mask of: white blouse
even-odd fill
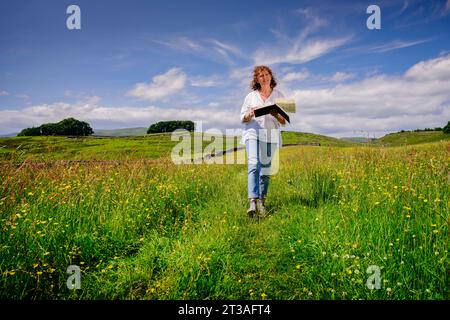
[[[253,107],[257,108],[274,104],[276,99],[284,99],[284,95],[277,89],[273,89],[272,92],[265,102],[263,100],[258,90],[255,90],[251,92],[246,96],[240,112],[240,119],[245,125],[245,127],[240,144],[244,144],[249,139],[258,139],[261,141],[276,143],[281,147],[282,143],[280,128],[280,124],[276,118],[269,114],[258,117],[254,117],[248,122],[243,122],[245,114]]]

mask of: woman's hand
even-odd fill
[[[256,107],[252,107],[254,108],[250,108],[250,109],[244,116],[244,122],[248,122],[251,121],[255,114],[254,113],[254,109],[255,111]]]
[[[286,122],[284,118],[277,113],[279,112],[277,112],[273,110],[272,110],[270,114],[278,120],[278,122],[284,125]]]

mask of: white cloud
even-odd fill
[[[215,47],[219,48],[236,55],[240,56],[244,55],[243,54],[240,49],[236,47],[218,40],[214,39],[210,39],[209,42],[213,44]]]
[[[310,74],[308,70],[305,69],[300,72],[290,72],[285,75],[280,79],[283,81],[288,82],[295,81],[299,81],[307,79],[309,76],[310,78]]]
[[[314,12],[314,8],[308,7],[310,8],[305,8],[296,10],[296,12],[303,16],[303,18],[305,21],[305,25],[300,35],[299,40],[301,41],[311,34],[315,32],[321,28],[328,25],[328,21],[321,16]]]
[[[236,82],[239,87],[244,88],[249,88],[253,75],[253,66],[249,66],[249,67],[231,69],[229,73],[229,79],[232,81]]]
[[[19,94],[15,95],[17,98],[24,99],[26,100],[29,99],[29,96],[25,94]]]
[[[329,39],[318,39],[305,42],[297,40],[293,41],[289,47],[273,47],[259,48],[254,55],[253,58],[255,64],[262,64],[269,65],[281,63],[302,64],[312,60],[316,59],[349,42],[352,37],[341,37],[343,38]]]
[[[206,54],[211,56],[214,60],[224,62],[224,60],[227,64],[232,65],[235,63],[233,57],[244,57],[244,55],[239,48],[215,39],[210,39],[206,41],[213,46],[211,48],[207,46]],[[216,58],[218,52],[219,56]]]
[[[350,73],[341,72],[337,72],[332,76],[330,77],[330,81],[337,82],[343,82],[343,81],[351,79],[355,77],[355,75]]]
[[[6,96],[10,94],[8,92],[3,90],[4,91],[0,91],[0,96]]]
[[[407,78],[411,78],[421,80],[440,80],[444,81],[450,79],[450,55],[446,55],[435,59],[420,62],[415,65],[408,70],[405,74]]]
[[[382,53],[394,50],[413,46],[431,41],[432,39],[425,39],[421,40],[409,41],[395,40],[393,41],[385,44],[374,46],[368,49],[367,51],[369,52]]]
[[[215,87],[219,86],[223,83],[223,79],[216,75],[211,75],[213,76],[198,76],[190,77],[190,84],[194,87]]]
[[[325,114],[323,115],[303,115],[301,120],[296,121],[295,126],[301,131],[319,133],[326,135],[337,137],[362,136],[367,137],[380,137],[386,134],[402,130],[409,130],[418,128],[433,127],[441,127],[445,125],[447,121],[443,121],[441,116],[437,115],[413,116],[393,116],[384,120],[367,118],[363,116],[359,117],[350,117],[333,114]]]
[[[312,35],[324,27],[329,25],[329,21],[327,20],[312,7],[296,9],[293,13],[297,15],[296,20],[300,21],[303,25],[299,28],[300,32],[294,37],[290,37],[278,30],[268,29],[278,40],[278,42],[269,46],[258,47],[252,57],[255,65],[261,64],[268,65],[283,63],[298,64],[302,64],[318,58],[347,43],[351,40],[352,36],[341,36],[325,38],[321,37],[311,38]]]
[[[309,83],[320,83],[339,82],[343,82],[350,79],[354,78],[355,74],[343,72],[337,72],[331,76],[312,74],[304,67],[300,72],[289,72],[280,78],[280,82],[286,83],[298,81],[303,81],[308,80]]]
[[[101,98],[94,96],[78,102],[74,104],[59,102],[51,104],[44,104],[36,105],[17,110],[0,110],[0,126],[2,134],[21,130],[26,127],[38,126],[44,123],[53,122],[57,122],[68,117],[75,117],[81,120],[85,120],[88,115],[95,111],[98,112],[98,103]]]
[[[178,38],[167,40],[161,41],[163,40],[152,40],[153,42],[164,45],[176,50],[185,51],[193,51],[193,52],[202,50],[203,48],[199,43],[187,37],[178,37]]]
[[[403,5],[399,13],[400,14],[404,12],[408,7],[409,4],[408,1],[404,1]]]
[[[442,126],[450,119],[450,53],[430,60],[419,62],[412,66],[402,75],[394,76],[379,74],[373,75],[361,81],[354,81],[350,83],[333,83],[330,79],[341,80],[347,78],[352,74],[338,72],[328,76],[314,75],[309,76],[321,78],[328,77],[327,86],[319,89],[297,90],[282,89],[287,98],[294,98],[297,102],[297,113],[291,116],[292,124],[287,126],[286,130],[304,131],[339,136],[361,135],[365,133],[380,135],[393,131]],[[248,88],[252,68],[233,69],[228,77],[236,82],[236,86],[224,95],[211,96],[195,104],[189,99],[191,104],[184,107],[161,108],[156,106],[140,107],[110,107],[101,105],[99,97],[91,97],[72,104],[63,102],[36,105],[18,110],[0,110],[0,133],[7,133],[17,131],[23,128],[48,122],[55,122],[67,117],[73,117],[90,123],[95,128],[117,128],[141,126],[147,126],[157,121],[178,119],[185,120],[203,121],[205,127],[230,128],[241,128],[239,121],[239,110]],[[240,86],[240,82],[245,80],[247,88]]]
[[[450,55],[416,63],[401,76],[377,75],[359,82],[348,84],[339,84],[328,88],[313,90],[294,90],[286,94],[296,99],[299,114],[292,117],[294,121],[293,127],[299,130],[306,127],[311,128],[313,132],[320,132],[337,135],[344,132],[361,131],[382,132],[397,131],[401,129],[411,129],[442,126],[450,119],[450,66]]]
[[[89,97],[91,98],[71,104],[63,102],[59,102],[51,104],[42,104],[24,108],[20,110],[0,110],[0,133],[5,133],[16,132],[27,127],[38,126],[44,123],[57,122],[68,117],[73,117],[82,121],[86,121],[94,128],[118,128],[142,126],[147,126],[158,121],[167,120],[183,120],[202,121],[204,128],[240,128],[239,115],[240,107],[232,108],[220,106],[218,102],[212,102],[208,107],[200,108],[187,107],[185,108],[163,108],[155,106],[141,107],[109,107],[100,105],[100,97]]]
[[[172,68],[165,73],[154,77],[153,78],[151,83],[140,83],[136,84],[134,88],[126,93],[128,96],[132,96],[142,100],[154,101],[163,99],[177,93],[180,90],[184,88],[187,80],[187,75],[178,68]]]
[[[238,57],[242,58],[246,56],[239,48],[228,43],[215,39],[200,39],[194,40],[187,37],[178,37],[176,38],[167,40],[153,40],[151,41],[165,46],[174,50],[188,52],[188,53],[204,57],[222,63],[224,62],[230,65],[234,64],[234,57]]]

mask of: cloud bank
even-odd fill
[[[381,74],[370,76],[362,80],[355,80],[352,74],[337,72],[327,78],[328,82],[326,88],[312,89],[298,89],[296,81],[306,78],[322,78],[305,70],[298,72],[290,72],[279,78],[284,80],[281,87],[286,97],[293,98],[297,101],[297,113],[291,117],[293,122],[285,130],[313,132],[335,136],[350,136],[368,133],[378,136],[395,131],[429,127],[443,127],[450,118],[450,54],[415,63],[401,75],[394,76]],[[20,110],[0,110],[0,123],[1,133],[15,132],[26,127],[36,126],[48,122],[55,122],[67,117],[73,117],[90,123],[95,128],[118,128],[142,126],[146,127],[155,122],[163,120],[185,120],[202,121],[207,129],[214,127],[221,129],[243,127],[239,122],[239,113],[244,96],[241,90],[234,89],[222,100],[216,99],[195,105],[186,104],[184,108],[172,107],[168,108],[155,105],[144,107],[125,106],[121,107],[110,107],[102,105],[100,97],[95,96],[73,103],[58,102],[51,104],[42,104],[26,107]],[[190,77],[180,69],[173,68],[165,73],[154,77],[151,83],[138,84],[129,92],[130,96],[153,102],[172,94],[176,99],[180,89],[189,90],[188,82],[193,86],[212,86],[218,80],[213,77],[209,78]],[[239,79],[245,75],[236,71],[229,74],[230,79]],[[236,85],[241,85],[237,80]]]

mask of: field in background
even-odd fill
[[[144,136],[126,137],[26,137],[0,138],[0,160],[13,161],[17,163],[27,160],[31,161],[62,160],[105,160],[144,159],[157,159],[161,157],[169,156],[173,147],[179,143],[179,141],[172,141],[169,133],[153,134]],[[349,146],[354,144],[333,138],[313,134],[289,132],[283,132],[283,140],[284,144],[317,144],[335,146]],[[243,146],[239,144],[238,138],[231,137],[223,138],[223,143],[216,152]],[[203,149],[211,143],[212,142],[205,137],[202,143]],[[192,153],[194,149],[194,137],[191,135],[192,149]]]
[[[379,299],[449,299],[448,266],[449,173],[450,141],[391,148],[368,147],[340,141],[320,140],[321,146],[293,146],[281,150],[281,171],[272,178],[268,205],[271,216],[261,220],[246,218],[246,165],[174,165],[167,156],[175,143],[165,135],[137,138],[23,138],[1,139],[0,204],[0,297],[19,299]],[[66,286],[68,265],[78,265],[81,269],[81,290],[69,290]],[[380,290],[368,290],[366,283],[368,277],[367,268],[374,265],[381,269]],[[72,163],[50,162],[44,166],[29,159],[43,161],[59,159],[115,159],[121,162],[88,162]],[[284,135],[284,143],[303,143],[301,134]]]
[[[62,137],[55,136],[49,137],[26,137],[0,138],[0,160],[12,161],[18,163],[26,160],[31,161],[62,160],[115,160],[138,159],[156,159],[170,156],[173,147],[178,144],[181,140],[171,141],[171,134],[151,134],[140,137]],[[217,151],[223,150],[230,146],[237,146],[237,139],[233,137],[223,138],[223,144]],[[201,142],[204,148],[212,142],[205,140]],[[194,150],[194,138],[191,134],[191,140],[192,150]]]
[[[19,163],[25,160],[43,161],[50,160],[111,160],[134,159],[157,159],[165,156],[169,156],[173,147],[178,144],[178,141],[171,141],[171,134],[167,133],[140,136],[120,137],[124,132],[131,133],[133,128],[124,130],[111,130],[110,135],[115,133],[116,137],[55,137],[20,137],[0,138],[0,161],[4,160]],[[442,141],[450,141],[450,135],[438,131],[426,132],[408,132],[391,134],[367,143],[359,143],[316,134],[300,132],[291,132],[285,131],[282,135],[284,145],[307,145],[341,147],[361,146],[365,145],[372,146],[399,146]],[[227,137],[216,152],[234,147],[242,147],[237,138]],[[208,140],[204,139],[203,148],[210,144]],[[141,128],[134,128],[136,130]]]
[[[142,127],[137,127],[135,128],[113,129],[109,130],[105,129],[95,129],[93,135],[96,136],[105,136],[110,137],[115,136],[120,137],[141,136],[145,136],[148,128]]]
[[[436,142],[442,141],[446,141],[450,140],[450,134],[446,134],[441,131],[423,131],[421,132],[404,132],[388,134],[374,142],[375,145],[390,146],[399,146],[416,144]]]

